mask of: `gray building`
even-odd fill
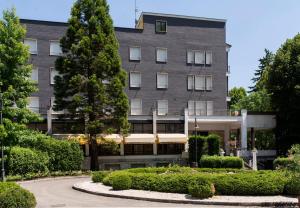
[[[227,110],[229,69],[228,64],[228,54],[230,46],[226,42],[226,20],[153,13],[142,13],[135,28],[115,28],[116,35],[120,45],[119,51],[122,59],[122,64],[128,75],[128,83],[126,90],[130,103],[129,121],[132,125],[131,134],[125,138],[115,135],[114,139],[120,143],[121,149],[120,155],[100,155],[103,162],[103,168],[119,168],[132,166],[155,165],[173,162],[182,162],[184,156],[183,152],[187,150],[186,144],[188,135],[194,133],[195,130],[202,134],[213,132],[221,135],[224,139],[224,149],[229,153],[228,139],[230,130],[241,128],[241,121],[232,119]],[[32,124],[41,129],[60,136],[69,133],[65,122],[58,119],[63,112],[54,112],[51,108],[54,102],[53,93],[53,78],[57,73],[54,66],[56,57],[62,54],[58,41],[64,34],[67,28],[67,23],[21,19],[22,24],[26,25],[27,33],[24,43],[30,46],[31,56],[30,60],[34,67],[32,78],[38,82],[39,91],[31,96],[29,107],[43,115],[45,119],[45,124]]]

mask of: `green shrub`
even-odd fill
[[[207,141],[206,137],[202,136],[191,136],[188,141],[189,147],[189,162],[195,162],[196,160],[196,149],[197,149],[197,160],[198,160],[203,156],[201,155],[207,154]],[[197,144],[197,148],[196,148],[196,144]]]
[[[125,174],[118,174],[113,176],[112,181],[112,186],[113,190],[126,190],[131,188],[132,182],[130,176],[128,174],[124,173]]]
[[[8,163],[8,170],[9,174],[14,175],[25,175],[29,173],[48,173],[48,169],[49,159],[48,155],[45,153],[27,148],[17,147],[12,147],[9,153],[8,158],[7,165]]]
[[[33,194],[14,183],[10,182],[3,182],[1,183],[0,184],[0,208],[34,208],[36,205],[36,200]]]
[[[212,134],[207,137],[207,143],[208,155],[219,155],[220,143],[220,138],[221,140],[220,136],[219,136],[215,134]]]
[[[300,176],[294,176],[290,178],[286,184],[284,189],[284,193],[290,195],[300,195]]]
[[[206,179],[200,177],[196,177],[196,178],[192,180],[188,186],[188,191],[191,196],[202,199],[208,198],[213,196],[215,191],[213,184]]]
[[[93,172],[92,175],[92,181],[96,183],[102,182],[105,177],[109,175],[110,171],[96,171],[98,172]]]
[[[203,156],[200,160],[200,167],[207,168],[243,168],[243,161],[241,158],[237,157],[225,156],[227,157],[221,156]]]
[[[273,165],[274,169],[282,169],[287,168],[292,165],[293,165],[294,161],[290,158],[278,158],[273,161]]]

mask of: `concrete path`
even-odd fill
[[[84,182],[90,181],[90,177],[60,177],[58,178],[54,178],[35,180],[31,181],[19,182],[20,185],[25,188],[32,192],[35,196],[37,200],[37,208],[56,208],[67,207],[71,208],[94,207],[205,207],[209,208],[216,207],[225,207],[223,206],[217,206],[195,205],[181,204],[167,203],[153,202],[138,200],[116,198],[100,196],[95,195],[81,192],[76,190],[72,189],[73,184],[76,184]],[[236,207],[235,205],[230,207]]]
[[[148,191],[138,190],[130,190],[114,191],[111,187],[102,185],[101,183],[94,183],[89,181],[74,184],[73,188],[77,190],[98,195],[111,197],[115,197],[129,199],[135,199],[148,201],[161,202],[173,203],[190,204],[213,205],[248,206],[296,206],[299,199],[295,198],[282,196],[215,196],[211,198],[202,200],[198,199],[192,198],[188,195],[184,194],[170,193],[165,193]]]

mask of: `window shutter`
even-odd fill
[[[194,62],[194,52],[192,51],[187,51],[187,63],[189,64],[193,64]]]
[[[156,51],[156,57],[157,55],[156,59],[157,57],[157,62],[167,62],[167,49],[158,48]]]
[[[31,80],[38,82],[38,68],[33,68],[31,74]]]
[[[24,44],[28,46],[29,46],[29,50],[30,54],[37,54],[37,40],[33,39],[24,39]]]
[[[191,115],[195,115],[195,102],[193,101],[188,101],[188,114]]]
[[[206,90],[212,90],[212,76],[206,76]]]
[[[58,56],[62,54],[62,50],[60,46],[60,42],[58,41],[50,41],[50,55],[53,55]]]
[[[194,76],[192,75],[188,75],[188,81],[187,79],[188,85],[188,90],[193,90],[194,88]]]
[[[166,100],[158,100],[157,104],[157,108],[158,112],[157,110],[158,115],[167,115],[168,111],[168,101]]]
[[[211,65],[212,63],[212,52],[206,52],[206,65]]]
[[[142,113],[142,103],[141,99],[132,99],[131,102],[131,115],[141,115]]]
[[[39,97],[30,97],[28,98],[29,100],[28,108],[32,111],[38,113],[39,113]]]
[[[205,116],[206,114],[206,102],[204,101],[196,101],[196,106],[195,104],[196,108],[196,115]]]
[[[57,72],[54,68],[50,68],[50,84],[55,84],[55,79],[54,78],[55,76],[59,76],[58,70]]]
[[[157,88],[160,89],[164,89],[168,88],[168,74],[164,73],[158,73],[157,76]]]
[[[195,51],[195,64],[204,64],[204,63],[205,57],[204,59],[205,55],[204,57],[204,52],[200,51]]]
[[[205,90],[205,76],[195,76],[195,90]]]
[[[130,87],[137,88],[141,87],[141,73],[137,72],[130,72]]]
[[[212,116],[213,114],[213,101],[207,101],[207,116]]]
[[[130,60],[135,61],[140,61],[141,59],[141,48],[139,47],[130,47]]]

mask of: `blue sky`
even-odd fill
[[[230,87],[239,86],[247,87],[251,85],[251,79],[255,70],[258,65],[258,59],[264,55],[264,47],[272,51],[276,51],[285,40],[294,36],[300,31],[300,0],[200,0],[137,0],[138,9],[142,11],[168,13],[206,17],[227,19],[227,42],[233,46],[230,53],[230,64],[231,68],[230,83]],[[0,0],[0,10],[6,9],[15,6],[17,10],[17,14],[22,18],[57,21],[67,21],[73,1],[73,0]],[[128,27],[134,27],[134,0],[107,0],[110,6],[110,10],[115,26]]]

